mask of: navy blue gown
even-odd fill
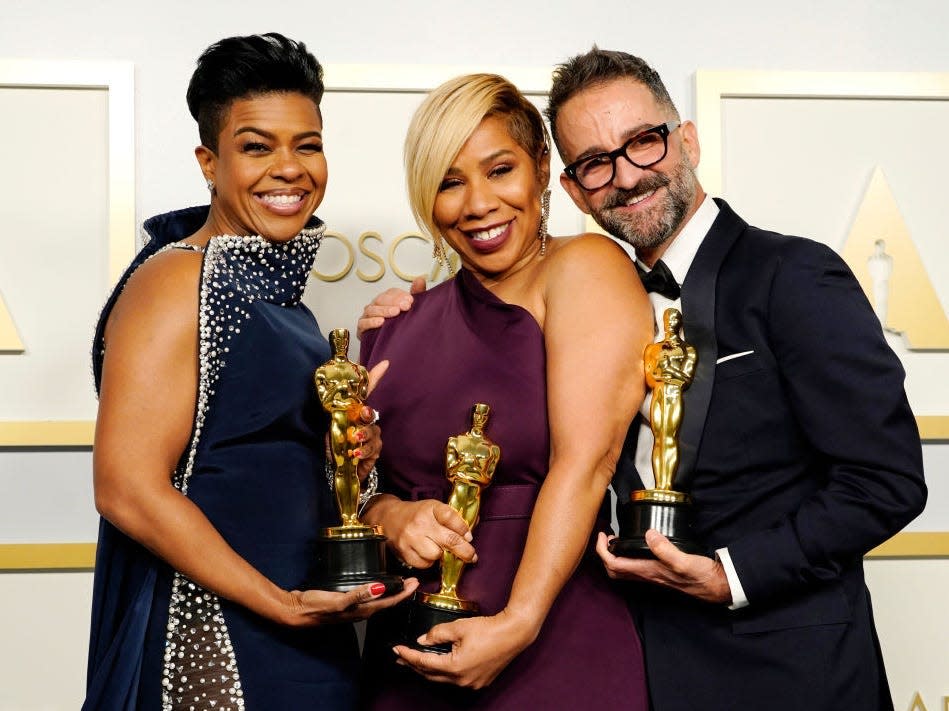
[[[286,245],[274,245],[258,237],[214,237],[203,256],[199,313],[199,384],[192,436],[173,475],[173,481],[203,512],[236,552],[283,589],[305,589],[312,580],[315,539],[321,527],[336,524],[338,517],[324,472],[326,419],[313,387],[312,372],[331,356],[312,314],[300,301],[323,229],[317,222]],[[97,549],[86,701],[82,709],[348,709],[354,705],[358,652],[353,626],[345,624],[294,630],[272,623],[197,586],[102,519]],[[152,238],[127,271],[103,311],[96,333],[93,357],[97,389],[101,379],[104,325],[117,297],[132,272],[160,249],[183,248],[174,242],[195,232],[205,221],[208,207],[187,209],[150,219],[144,226]]]

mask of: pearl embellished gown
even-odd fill
[[[311,312],[300,302],[322,229],[309,229],[285,245],[272,244],[259,237],[214,237],[203,255],[198,322],[199,351],[197,404],[191,438],[172,477],[174,485],[197,505],[237,553],[283,589],[306,589],[312,581],[315,539],[320,529],[339,520],[324,473],[326,419],[312,383],[312,372],[331,355]],[[358,652],[353,627],[345,624],[294,630],[279,626],[200,588],[102,519],[96,561],[86,709],[348,709],[354,705]],[[100,317],[93,356],[97,388],[101,378],[104,324],[119,293],[132,272],[157,251],[185,247],[173,243],[193,233],[205,222],[207,206],[165,214],[144,223],[152,239],[130,266]]]

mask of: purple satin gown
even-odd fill
[[[473,535],[480,561],[465,568],[458,588],[461,596],[479,602],[482,615],[495,614],[505,606],[526,540],[533,505],[547,472],[549,452],[544,335],[532,315],[523,308],[500,301],[465,269],[455,278],[417,297],[411,310],[367,335],[362,344],[362,358],[369,367],[387,358],[391,366],[369,400],[380,412],[385,445],[380,462],[385,490],[404,499],[447,499],[451,488],[445,476],[445,445],[449,437],[469,430],[472,404],[483,401],[493,408],[485,433],[501,447],[502,455],[491,485],[483,491],[479,521]],[[399,635],[405,614],[399,608],[371,617],[367,634],[363,685],[367,709],[444,709],[647,709],[646,692],[640,640],[625,602],[613,588],[592,549],[592,539],[584,558],[557,598],[536,641],[522,653],[485,690],[473,691],[428,681],[409,670],[395,665],[390,642]],[[423,590],[438,590],[437,566],[420,574]],[[602,530],[608,525],[608,512],[597,523]]]

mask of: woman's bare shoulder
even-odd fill
[[[176,327],[185,328],[196,324],[202,261],[200,252],[180,249],[171,249],[157,254],[149,259],[132,274],[116,302],[107,324],[106,339],[119,326],[134,323],[140,326],[164,329]]]
[[[630,256],[612,239],[604,235],[595,233],[583,233],[573,236],[557,238],[551,241],[554,249],[550,250],[549,269],[555,274],[563,272],[575,276],[586,273],[591,276],[607,274],[615,275],[616,278],[625,278],[635,273],[635,266]]]
[[[616,240],[604,234],[595,232],[584,232],[573,235],[561,236],[552,239],[557,243],[563,247],[570,246],[575,249],[580,248],[596,248],[597,246],[605,248],[617,249],[622,252]]]

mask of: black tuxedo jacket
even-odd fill
[[[750,605],[735,612],[654,586],[630,586],[630,603],[638,611],[655,711],[733,709],[892,709],[863,575],[862,555],[901,529],[922,510],[926,499],[919,434],[903,388],[904,369],[886,343],[879,323],[849,268],[831,249],[817,242],[751,228],[720,200],[720,213],[702,243],[682,285],[683,334],[699,353],[696,375],[685,396],[676,487],[693,495],[697,533],[711,551],[727,546]],[[642,487],[632,462],[639,421],[635,421],[614,482],[619,501],[627,501],[629,490]]]

